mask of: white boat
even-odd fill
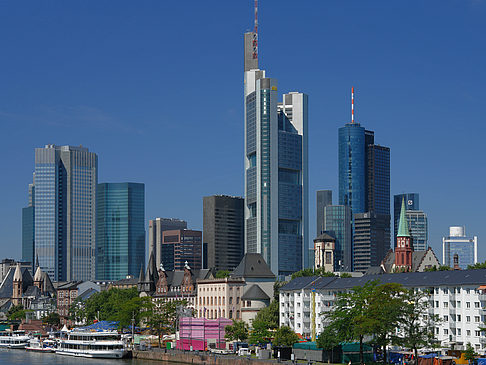
[[[39,352],[55,352],[56,348],[56,342],[52,340],[47,339],[43,340],[38,338],[34,338],[29,340],[29,344],[24,348],[28,351]]]
[[[0,347],[6,348],[17,349],[24,349],[28,344],[30,337],[26,335],[24,331],[16,331],[12,332],[0,332]]]
[[[121,338],[121,335],[114,331],[106,331],[96,332],[77,330],[73,330],[64,334],[64,338],[61,338],[58,348],[56,350],[56,354],[92,358],[123,358],[127,353],[124,343]]]

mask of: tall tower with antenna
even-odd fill
[[[266,77],[265,70],[258,69],[258,1],[254,0],[254,30],[244,34],[244,100],[245,122],[245,151],[244,155],[245,179],[245,252],[261,254],[274,273],[281,278],[307,266],[309,246],[308,237],[308,185],[307,158],[308,154],[307,139],[307,110],[308,98],[306,94],[293,92],[283,95],[283,100],[279,103],[276,79]]]

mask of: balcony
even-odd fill
[[[486,344],[486,337],[484,336],[480,336],[480,339],[479,340],[481,344]]]
[[[482,301],[486,301],[486,293],[482,293],[484,294],[479,294],[479,300]]]

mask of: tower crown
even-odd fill
[[[402,203],[400,215],[397,237],[410,237],[409,229],[407,219],[406,221],[406,216],[405,211],[406,211],[404,198],[402,198]]]

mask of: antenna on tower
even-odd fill
[[[353,85],[351,92],[351,123],[354,124],[354,87]]]
[[[254,27],[253,46],[253,59],[258,59],[258,0],[254,0]]]

